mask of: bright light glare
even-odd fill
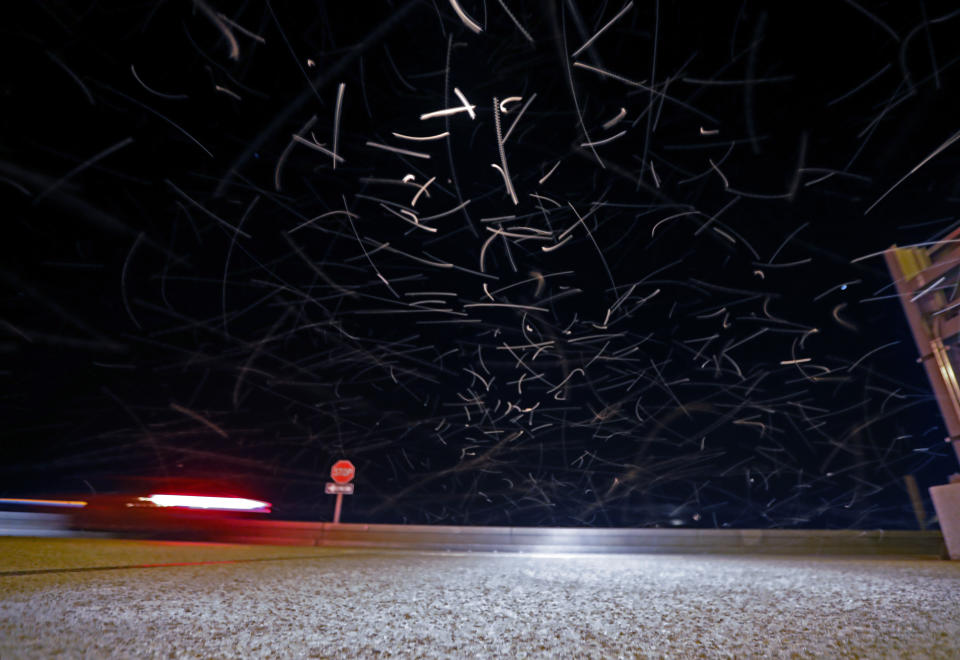
[[[53,506],[79,508],[87,506],[87,502],[83,501],[56,500],[42,499],[12,498],[0,498],[0,504],[34,505],[45,506]]]
[[[151,502],[157,506],[164,507],[178,507],[196,509],[241,511],[264,512],[270,512],[271,503],[244,498],[165,494],[153,494],[139,499]]]

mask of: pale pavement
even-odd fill
[[[934,560],[844,559],[649,555],[516,555],[327,550],[313,548],[160,543],[90,539],[0,539],[0,658],[14,658],[451,657],[759,657],[958,657],[960,630],[960,563]],[[237,562],[28,574],[31,570],[230,560]]]

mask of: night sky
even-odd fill
[[[357,466],[357,492],[346,500],[343,521],[503,525],[916,528],[903,477],[913,474],[924,489],[943,482],[957,467],[900,307],[878,250],[942,238],[958,225],[959,15],[949,2],[621,2],[482,0],[317,2],[171,0],[156,2],[25,2],[4,7],[0,182],[4,203],[0,261],[1,494],[107,492],[125,477],[188,478],[271,499],[279,516],[328,520],[333,502],[322,493],[332,462],[347,457]]]

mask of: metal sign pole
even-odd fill
[[[333,520],[333,524],[339,524],[341,512],[343,496],[343,493],[337,493],[336,498],[334,515]]]
[[[940,334],[939,319],[929,322],[940,306],[921,299],[914,288],[923,289],[928,284],[924,279],[923,263],[908,250],[893,246],[884,253],[886,264],[896,287],[902,307],[926,372],[947,430],[947,441],[952,443],[958,460],[960,460],[960,396],[955,373]],[[918,262],[913,268],[917,272],[907,272],[900,260],[902,254],[906,260],[911,257]],[[931,307],[926,315],[922,305]]]
[[[960,461],[960,385],[948,347],[943,342],[948,337],[956,350],[956,337],[960,332],[960,317],[955,313],[947,319],[943,313],[955,308],[937,288],[949,275],[960,260],[956,248],[948,254],[941,254],[939,249],[948,243],[952,245],[958,233],[954,232],[940,244],[924,249],[915,247],[905,248],[892,247],[885,252],[886,262],[920,355],[919,359],[926,371],[948,433],[946,440],[951,443]],[[960,560],[960,474],[950,476],[950,483],[929,488],[929,490],[950,559]],[[916,508],[917,493],[912,495]],[[923,525],[922,519],[918,514],[918,522]]]

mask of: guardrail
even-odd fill
[[[578,528],[443,526],[303,522],[231,518],[169,518],[141,519],[137,517],[105,521],[93,528],[77,527],[68,515],[24,512],[0,512],[0,535],[38,536],[103,535],[143,538],[158,538],[258,544],[452,551],[580,553],[765,554],[817,556],[896,556],[946,557],[941,531],[716,529],[650,528]]]
[[[642,553],[741,554],[885,556],[899,555],[941,557],[944,552],[944,542],[940,531],[706,529],[627,529],[495,527],[345,524],[242,520],[216,529],[216,540],[249,543],[428,550],[565,553]]]

